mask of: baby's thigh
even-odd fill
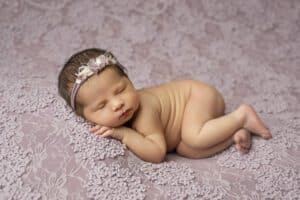
[[[210,120],[218,117],[224,114],[225,106],[224,101],[222,96],[214,87],[207,85],[199,84],[195,82],[192,87],[190,96],[187,102],[184,112],[182,123],[181,132],[182,138],[184,141],[187,137],[188,140],[193,140],[194,134],[198,134],[204,123]]]

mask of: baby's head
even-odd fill
[[[125,72],[125,68],[119,63],[113,54],[105,50],[93,48],[94,49],[86,49],[71,56],[64,66],[59,75],[58,85],[59,93],[65,100],[70,107],[74,110],[77,115],[81,116],[91,122],[97,124],[110,127],[118,127],[129,121],[139,106],[139,97],[137,92],[132,83]]]

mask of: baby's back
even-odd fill
[[[191,81],[187,80],[183,80],[181,81],[175,81],[157,86],[149,88],[144,89],[139,92],[144,93],[151,93],[152,98],[156,98],[159,103],[159,108],[161,121],[163,126],[167,145],[168,152],[174,150],[180,141],[181,129],[181,125],[185,107],[189,97],[191,86]],[[149,95],[146,100],[145,97],[144,101],[149,101]]]

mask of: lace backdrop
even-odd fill
[[[49,1],[27,0],[0,0],[0,79],[0,146],[0,199],[139,199],[297,199],[300,195],[299,110],[300,86],[300,2],[296,0],[275,1],[255,0],[251,1],[235,0],[224,1],[210,0],[141,1],[135,0],[86,1],[56,0]],[[216,86],[224,96],[228,113],[243,102],[252,104],[269,126],[274,137],[269,141],[254,137],[251,152],[246,155],[240,155],[233,146],[212,158],[198,160],[185,159],[174,154],[168,154],[166,162],[159,164],[145,163],[123,148],[121,144],[115,140],[101,139],[89,134],[87,127],[83,120],[76,117],[57,94],[57,76],[66,58],[76,51],[90,47],[98,47],[111,50],[128,69],[129,75],[137,88],[153,85],[176,79],[195,79],[205,81]]]

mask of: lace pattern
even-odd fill
[[[224,2],[207,0],[165,1],[95,1],[89,0],[83,4],[80,0],[70,1],[5,0],[0,2],[0,69],[0,199],[155,199],[298,199],[300,195],[299,156],[300,135],[299,102],[300,98],[299,43],[300,3],[292,0],[280,1],[242,1],[232,0]],[[138,88],[157,84],[174,79],[195,79],[205,81],[217,87],[225,97],[228,113],[242,102],[251,103],[270,127],[274,137],[268,142],[254,136],[251,152],[245,155],[239,154],[233,146],[214,157],[200,160],[185,159],[174,154],[168,154],[166,162],[158,164],[145,163],[136,157],[115,140],[97,138],[88,132],[88,123],[77,117],[58,95],[57,88],[57,77],[60,67],[67,57],[76,51],[87,47],[99,47],[111,50],[121,63],[127,67],[129,76]]]

